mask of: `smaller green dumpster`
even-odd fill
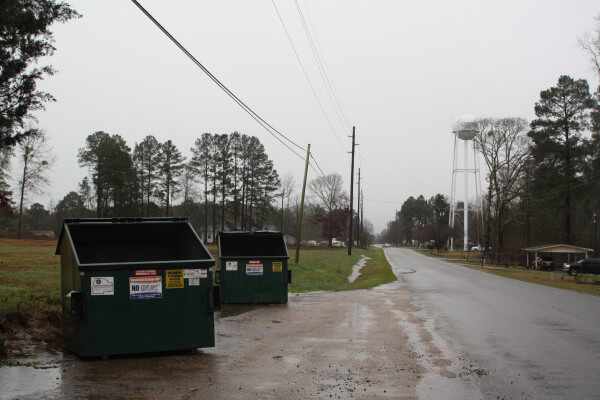
[[[220,267],[218,277],[221,288],[221,300],[222,304],[241,303],[251,304],[268,303],[288,303],[288,283],[291,283],[291,273],[288,269],[288,251],[282,232],[258,231],[256,232],[219,232],[218,237],[218,247],[220,262]]]
[[[216,263],[186,218],[101,218],[97,219],[68,219],[64,221],[59,237],[56,254],[61,256],[61,272],[63,335],[65,346],[71,351],[83,357],[101,356],[105,358],[111,355],[195,349],[215,346],[214,323],[214,311],[219,308],[218,287],[214,287],[210,271]]]

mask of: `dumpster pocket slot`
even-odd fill
[[[287,283],[290,284],[292,283],[292,272],[291,270],[287,270]]]
[[[67,299],[67,304],[70,311],[71,315],[79,317],[81,319],[85,320],[86,314],[86,306],[84,298],[82,292],[72,291],[65,296]]]

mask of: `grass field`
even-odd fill
[[[566,274],[561,278],[561,271],[556,271],[553,273],[546,271],[541,271],[526,269],[520,266],[504,266],[488,264],[481,265],[481,263],[467,263],[459,261],[449,261],[462,265],[489,273],[501,276],[539,284],[582,292],[596,295],[600,295],[600,276],[596,275],[581,275],[576,279]],[[416,250],[422,254],[433,257],[464,258],[460,252],[446,253],[433,253],[428,250]]]
[[[336,249],[302,250],[299,264],[292,263],[295,251],[290,251],[291,260],[288,265],[292,272],[292,283],[290,287],[290,292],[305,292],[319,290],[330,290],[334,291],[360,289],[375,286],[397,280],[385,256],[382,249],[372,247],[368,249],[354,249],[352,255],[348,257],[346,248]],[[353,283],[349,283],[347,279],[351,272],[353,267],[360,258],[361,254],[371,258],[363,268],[360,275]]]

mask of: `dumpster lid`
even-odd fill
[[[79,219],[65,219],[62,225],[55,254],[60,255],[63,241],[68,240],[72,249],[78,265],[83,267],[149,264],[155,265],[176,263],[184,265],[188,263],[203,266],[214,266],[214,260],[192,227],[187,218],[175,218],[101,218]]]
[[[232,232],[219,232],[218,237],[219,257],[224,258],[250,258],[254,257],[269,258],[289,258],[287,247],[282,233],[274,231],[265,231],[247,232],[236,231]]]

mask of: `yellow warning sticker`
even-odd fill
[[[165,289],[177,289],[184,288],[184,273],[183,268],[179,270],[166,270],[166,276]]]
[[[282,272],[282,262],[273,262],[273,272]]]

